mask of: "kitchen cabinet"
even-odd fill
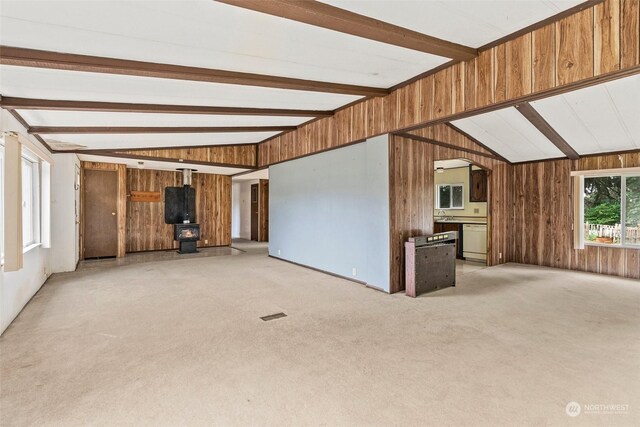
[[[470,177],[469,202],[487,202],[487,171],[482,169],[474,170],[470,168]]]
[[[454,231],[458,232],[458,238],[456,241],[456,258],[463,259],[462,236],[462,224],[458,223],[449,223],[436,222],[434,225],[434,233],[439,233],[443,232]]]

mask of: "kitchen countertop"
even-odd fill
[[[477,224],[486,225],[487,223],[486,218],[454,218],[446,220],[442,219],[434,219],[435,224],[436,223],[446,223],[467,224]]]

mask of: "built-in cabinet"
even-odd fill
[[[470,165],[469,174],[470,174],[469,179],[470,184],[469,193],[469,202],[487,202],[487,171],[483,169],[473,169]]]
[[[454,231],[458,232],[458,238],[456,241],[456,258],[463,259],[462,236],[462,224],[456,223],[449,223],[436,222],[434,225],[434,233],[439,233],[443,232]]]

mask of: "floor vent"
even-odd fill
[[[260,318],[264,321],[268,321],[273,320],[284,317],[286,317],[288,316],[284,313],[280,312],[281,313],[277,313],[261,317]]]

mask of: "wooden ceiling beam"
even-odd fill
[[[472,154],[484,157],[502,161],[502,158],[492,154],[459,146],[440,141],[434,139],[423,137],[406,132],[394,132],[394,135],[404,138],[411,139],[439,146]]]
[[[238,115],[271,116],[316,117],[328,117],[333,115],[333,111],[258,108],[203,106],[169,105],[130,103],[84,101],[53,100],[7,97],[0,97],[0,107],[9,110],[37,110],[70,111],[111,112],[146,113],[179,114],[210,115]]]
[[[223,3],[299,22],[392,45],[458,60],[468,60],[477,56],[477,49],[447,41],[346,10],[313,0],[216,0]]]
[[[73,71],[123,75],[204,82],[264,87],[362,96],[371,97],[388,95],[388,89],[345,84],[240,72],[129,60],[46,51],[6,46],[0,46],[0,64],[7,65]]]
[[[297,126],[248,126],[226,127],[95,127],[87,126],[83,127],[79,126],[31,126],[28,131],[31,134],[155,134],[178,133],[227,133],[250,132],[278,132],[296,130]]]
[[[525,102],[515,105],[515,108],[535,127],[552,143],[563,153],[570,159],[575,160],[579,159],[580,156],[566,141],[528,102]]]

